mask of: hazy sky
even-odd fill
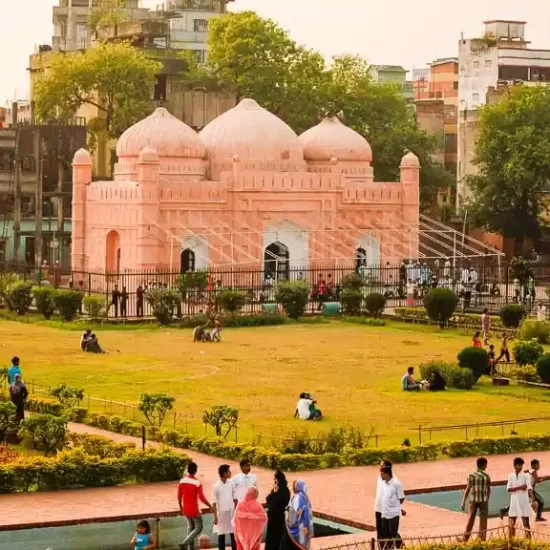
[[[545,0],[303,0],[236,0],[231,8],[255,10],[262,16],[273,18],[298,41],[327,55],[345,53],[358,53],[366,57],[370,63],[403,65],[407,69],[420,66],[436,58],[457,55],[457,42],[462,31],[468,37],[480,36],[483,30],[482,21],[489,19],[511,19],[528,21],[527,38],[534,46],[550,49],[550,4]],[[53,32],[51,8],[58,0],[15,0],[2,13],[0,32],[0,104],[15,97],[26,98],[28,93],[28,57],[40,43],[50,43]],[[141,0],[145,6],[150,7],[160,4],[162,0]]]

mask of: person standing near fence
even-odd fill
[[[534,458],[531,462],[531,469],[529,473],[531,477],[531,487],[532,485],[534,499],[536,506],[535,512],[536,512],[536,522],[543,522],[547,520],[541,516],[544,508],[544,500],[542,496],[536,490],[536,486],[540,481],[539,477],[538,472],[540,468],[540,461]]]
[[[181,550],[193,550],[196,541],[203,529],[203,521],[199,506],[199,500],[210,509],[213,508],[204,495],[201,482],[196,477],[198,467],[196,463],[190,462],[187,467],[187,473],[179,483],[177,496],[179,508],[182,514],[186,519],[188,528],[187,532],[187,536],[179,545]]]
[[[222,464],[218,469],[219,479],[214,486],[213,491],[214,530],[218,537],[218,550],[225,550],[226,542],[226,535],[229,535],[232,550],[237,550],[233,524],[233,520],[235,508],[235,504],[233,496],[233,484],[231,480],[231,473],[230,466],[226,464]]]
[[[401,484],[393,475],[392,467],[384,466],[380,470],[380,475],[382,479],[382,514],[381,523],[382,547],[393,546],[397,548],[401,547],[401,538],[399,534],[399,529],[400,517],[405,514],[401,507],[405,499],[405,496]]]
[[[115,317],[118,317],[119,307],[119,303],[121,294],[118,288],[118,285],[115,285],[113,290],[111,294],[111,306],[114,306],[115,313]]]
[[[480,456],[476,463],[477,470],[468,476],[468,483],[463,496],[461,508],[464,512],[469,497],[468,515],[468,519],[463,541],[467,542],[471,535],[475,521],[476,516],[479,512],[479,537],[482,541],[486,540],[486,536],[488,516],[488,508],[491,491],[491,478],[486,472],[488,462],[486,458]]]
[[[508,512],[509,520],[510,538],[515,537],[515,529],[517,517],[521,518],[522,522],[527,538],[531,538],[530,525],[531,507],[531,503],[533,499],[533,491],[531,485],[531,477],[529,473],[523,472],[524,460],[519,457],[514,460],[514,472],[508,476],[507,490],[510,495],[510,504]]]
[[[377,537],[380,541],[383,537],[382,521],[383,503],[383,496],[384,482],[380,474],[377,477],[377,486],[376,490],[374,507]],[[383,460],[380,464],[380,469],[385,467],[392,468],[392,462],[388,460]],[[400,483],[397,477],[394,476],[394,480]]]
[[[143,317],[144,293],[145,294],[144,290],[142,285],[141,284],[137,287],[136,292],[136,313],[137,317]]]
[[[120,309],[121,317],[127,317],[127,309],[128,295],[127,290],[125,286],[123,286],[120,295]]]

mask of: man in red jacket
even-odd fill
[[[203,522],[199,506],[199,500],[203,503],[210,509],[211,505],[205,497],[203,492],[202,483],[195,477],[198,469],[197,463],[189,462],[187,469],[187,473],[181,480],[178,487],[178,502],[182,515],[187,519],[188,531],[187,537],[180,544],[181,550],[193,550],[195,541],[199,536],[203,529]]]

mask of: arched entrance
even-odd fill
[[[118,232],[113,230],[108,233],[106,240],[106,270],[113,272],[119,272],[121,265],[121,247],[120,236]]]
[[[289,279],[290,263],[290,255],[288,247],[284,244],[278,241],[272,243],[265,248],[264,253],[264,278],[267,279],[269,277],[276,281]]]
[[[363,247],[358,247],[356,250],[356,255],[355,262],[356,272],[359,272],[361,269],[367,265],[367,260],[366,251]]]
[[[181,253],[181,257],[180,272],[182,273],[191,272],[195,271],[195,254],[193,250],[186,248]]]

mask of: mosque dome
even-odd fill
[[[160,157],[203,159],[206,155],[206,150],[204,145],[196,132],[182,121],[172,115],[164,108],[157,108],[152,114],[129,128],[120,136],[116,148],[118,158],[131,157],[139,157],[142,150],[146,148],[155,150]]]
[[[236,156],[241,160],[259,159],[267,161],[284,161],[303,162],[303,154],[302,147],[295,132],[284,122],[276,116],[260,106],[254,99],[243,99],[237,106],[221,115],[206,125],[199,135],[206,147],[210,160],[232,159]]]
[[[345,125],[336,117],[326,117],[319,124],[300,135],[299,139],[302,144],[304,152],[304,156],[307,161],[330,161],[333,157],[339,161],[368,162],[372,162],[372,150],[367,140],[358,133]]]
[[[90,165],[92,164],[92,160],[90,154],[86,149],[82,148],[75,153],[75,154],[73,158],[73,164],[78,165]]]
[[[403,157],[401,161],[400,167],[403,168],[409,168],[411,167],[418,168],[420,167],[420,163],[418,158],[415,154],[410,151],[407,151],[405,155]]]

